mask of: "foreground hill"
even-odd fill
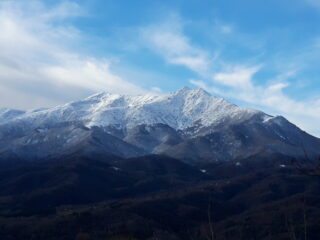
[[[0,172],[0,235],[2,240],[24,240],[63,239],[67,240],[94,239],[102,240],[115,239],[162,240],[196,240],[214,239],[237,240],[259,239],[263,240],[272,239],[281,240],[292,239],[293,234],[298,239],[315,239],[319,236],[320,202],[320,183],[318,179],[304,174],[284,156],[276,155],[266,158],[262,156],[235,162],[231,161],[225,162],[204,164],[200,166],[192,166],[172,158],[152,155],[130,159],[122,159],[115,157],[109,157],[103,160],[97,160],[70,156],[66,159],[56,159],[52,162],[17,162],[11,165],[3,163]]]

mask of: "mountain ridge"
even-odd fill
[[[6,154],[23,157],[27,148],[31,158],[45,158],[52,154],[58,154],[73,151],[80,151],[78,147],[68,148],[71,137],[77,140],[75,144],[87,148],[100,153],[109,151],[113,155],[124,157],[135,157],[147,154],[163,154],[189,162],[200,161],[216,161],[246,158],[263,151],[279,153],[294,157],[304,157],[306,150],[312,158],[320,155],[320,139],[314,137],[303,131],[283,117],[269,115],[261,111],[240,107],[225,100],[225,99],[212,96],[201,88],[194,89],[184,88],[173,93],[161,95],[124,95],[105,93],[99,93],[83,99],[48,109],[33,110],[24,112],[11,110],[0,111],[0,158]],[[88,143],[88,136],[84,134],[76,134],[76,132],[83,133],[83,127],[95,133],[102,138],[89,138],[95,140]],[[96,141],[100,141],[98,145]]]
[[[121,124],[121,117],[127,117],[129,122],[123,124],[130,127],[140,124],[164,123],[176,129],[181,129],[192,126],[195,122],[201,120],[196,116],[201,116],[202,124],[207,126],[213,123],[214,120],[220,120],[219,114],[223,115],[228,114],[239,114],[241,111],[245,113],[252,114],[260,111],[238,107],[222,98],[214,97],[204,90],[200,88],[194,89],[185,88],[172,93],[161,95],[154,95],[150,94],[142,95],[127,95],[113,94],[106,92],[99,93],[88,97],[83,100],[71,102],[66,104],[43,110],[29,111],[20,112],[20,114],[6,120],[6,122],[14,120],[24,120],[28,118],[45,117],[57,118],[59,117],[65,121],[71,121],[77,119],[88,121],[87,126],[93,126],[116,125]],[[214,111],[217,115],[217,119],[210,120]],[[160,115],[170,110],[165,119]],[[4,117],[0,114],[0,120]],[[71,114],[77,112],[76,116]],[[123,110],[120,112],[120,107]],[[208,115],[203,116],[204,113]],[[159,113],[157,116],[157,110]]]

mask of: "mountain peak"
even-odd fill
[[[194,91],[192,92],[197,93],[203,95],[213,96],[211,94],[202,88],[197,88],[192,90]]]
[[[211,96],[211,94],[206,91],[202,88],[198,88],[192,89],[188,87],[184,86],[186,87],[183,87],[183,88],[179,90],[174,93],[176,95],[183,95],[187,94],[198,95],[204,95]]]
[[[181,89],[177,91],[180,92],[186,92],[191,90],[189,87],[185,86]]]

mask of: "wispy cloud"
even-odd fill
[[[50,106],[87,95],[99,91],[105,91],[128,93],[140,93],[144,90],[118,76],[110,70],[111,61],[106,59],[98,59],[75,51],[73,45],[82,41],[82,33],[64,20],[86,15],[85,11],[75,2],[64,1],[57,5],[49,8],[40,1],[5,1],[0,3],[0,27],[1,31],[0,40],[0,100],[2,106],[24,108]],[[11,99],[23,99],[23,101],[15,101]],[[10,92],[10,98],[6,95]]]
[[[253,86],[251,80],[254,74],[258,72],[261,67],[262,66],[243,67],[245,66],[230,66],[231,69],[230,69],[225,72],[221,72],[215,73],[213,77],[213,81],[231,87],[251,90]]]
[[[163,57],[168,63],[178,65],[184,66],[193,71],[201,75],[206,75],[210,63],[209,59],[209,55],[207,52],[191,43],[191,41],[183,32],[183,24],[177,16],[174,15],[169,17],[166,21],[160,24],[153,25],[146,27],[141,30],[143,40],[144,40],[148,47]]]

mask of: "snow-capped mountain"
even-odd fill
[[[304,154],[301,146],[306,147],[312,157],[320,153],[320,140],[305,133],[282,117],[273,117],[260,111],[239,107],[223,99],[212,96],[202,89],[194,89],[184,88],[176,92],[163,95],[144,95],[130,96],[106,93],[100,93],[82,100],[51,108],[28,111],[5,109],[0,109],[0,152],[2,156],[21,157],[28,155],[28,158],[42,158],[79,151],[78,146],[95,146],[92,151],[108,153],[124,157],[155,153],[165,154],[185,160],[195,160],[199,159],[218,160],[248,157],[261,152],[278,152],[283,154],[295,156]]]
[[[150,125],[160,123],[165,124],[175,129],[184,129],[192,127],[196,124],[204,126],[216,125],[223,121],[234,121],[247,119],[260,112],[243,108],[241,108],[228,102],[221,98],[214,97],[202,89],[196,89],[192,90],[186,87],[174,93],[163,95],[148,95],[129,96],[106,93],[100,93],[87,98],[81,101],[74,102],[53,108],[37,111],[29,111],[25,112],[7,109],[0,112],[0,123],[15,121],[27,121],[31,124],[35,125],[44,123],[74,121],[83,121],[87,127],[96,126],[113,126],[119,128],[131,128],[143,124]]]

